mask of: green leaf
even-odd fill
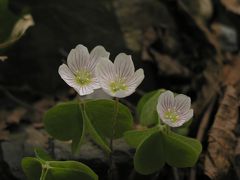
[[[53,160],[45,151],[39,148],[35,148],[34,153],[35,151],[35,155],[38,159],[46,161],[50,161]]]
[[[163,167],[165,163],[165,159],[164,148],[162,143],[163,139],[162,134],[159,132],[155,132],[143,141],[138,147],[134,157],[134,166],[137,172],[138,172],[145,175],[153,173],[159,170]]]
[[[93,140],[99,145],[108,153],[112,152],[111,151],[108,145],[106,138],[102,135],[99,134],[93,126],[89,119],[86,122],[86,127],[88,132]]]
[[[39,160],[35,158],[29,157],[25,157],[22,161],[22,167],[24,172],[29,180],[39,180],[41,176],[42,168],[42,166]]]
[[[173,131],[177,133],[178,134],[185,136],[187,136],[189,131],[189,126],[191,125],[192,121],[192,119],[190,119],[190,120],[183,124],[182,126],[174,128]]]
[[[93,171],[87,166],[79,162],[73,161],[49,161],[48,164],[49,168],[50,167],[47,172],[45,180],[80,180],[78,179],[87,180],[97,180],[98,178],[94,171]]]
[[[158,131],[158,128],[156,127],[152,128],[151,128],[143,130],[134,130],[125,132],[124,137],[125,141],[131,146],[135,148],[137,148],[140,143],[152,134]]]
[[[67,102],[69,103],[65,103],[59,104],[47,111],[44,117],[44,124],[47,131],[50,135],[59,140],[65,141],[70,140],[72,140],[72,148],[73,152],[77,152],[79,149],[84,136],[84,127],[82,114],[78,103],[76,102]]]
[[[158,99],[161,93],[162,93],[166,90],[161,89],[159,90],[148,93],[142,97],[138,105],[137,109],[139,114],[140,122],[142,125],[147,126],[151,126],[157,124],[158,120],[158,116],[156,108],[157,106]]]
[[[171,166],[181,168],[190,167],[194,166],[197,161],[202,150],[201,143],[195,139],[182,136],[170,131],[169,132],[161,131],[159,128],[159,131],[152,134],[146,138],[141,142],[137,148],[136,153],[134,157],[134,164],[135,168],[139,173],[144,174],[150,174],[155,172],[161,169],[165,163],[165,162]]]
[[[114,110],[114,106],[115,102],[112,100],[94,100],[96,101],[91,101],[86,103],[86,111],[87,115],[93,126],[99,133],[108,138],[112,138],[112,130],[114,122],[113,123]],[[129,110],[126,106],[120,103],[118,103],[118,112],[116,120],[115,133],[114,139],[115,138],[119,138],[123,136],[123,133],[131,129],[132,129],[133,122],[133,118],[130,111]]]
[[[141,114],[141,112],[145,104],[149,99],[150,98],[160,90],[154,90],[156,91],[152,91],[145,94],[144,95],[139,101],[137,105],[137,113],[140,114]]]
[[[195,165],[202,150],[202,146],[200,142],[198,140],[180,135],[172,132],[170,132],[166,135],[165,133],[164,137],[165,151],[167,152],[166,157],[166,162],[170,165],[176,167],[182,168],[187,167],[191,167]]]
[[[98,180],[98,177],[93,170],[92,170],[87,166],[82,163],[74,161],[48,161],[42,160],[47,157],[46,156],[47,154],[41,150],[37,150],[36,152],[37,156],[44,156],[40,159],[28,157],[27,157],[22,160],[22,167],[24,171],[24,172],[29,180],[70,180],[68,179],[75,180],[81,179],[86,180]]]
[[[112,100],[96,100],[92,101],[86,102],[85,107],[86,115],[88,119],[87,123],[86,121],[88,131],[92,137],[102,148],[108,152],[110,152],[109,146],[107,142],[107,139],[112,137],[114,120],[113,118],[114,114],[114,108],[115,102]],[[131,113],[128,108],[124,105],[120,103],[118,105],[118,110],[115,127],[115,131],[114,138],[119,138],[123,136],[123,133],[131,129],[132,129],[133,119]]]

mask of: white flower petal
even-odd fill
[[[90,94],[94,92],[92,88],[88,86],[81,86],[83,87],[79,86],[78,87],[74,87],[74,88],[78,93],[78,94],[82,96]]]
[[[126,79],[133,76],[134,74],[135,69],[134,66],[132,59],[130,55],[126,55],[125,53],[121,53],[117,55],[114,62],[114,65],[116,73],[120,78],[126,78]]]
[[[104,47],[102,46],[96,46],[90,53],[90,60],[93,61],[97,61],[100,57],[105,58],[109,58],[110,53],[106,51]]]
[[[174,105],[174,94],[170,91],[166,91],[162,93],[159,97],[158,101],[158,105],[157,107],[159,112],[163,112],[163,113],[169,109],[171,109]]]
[[[176,111],[178,111],[182,113],[186,112],[187,110],[188,112],[191,106],[191,99],[187,96],[183,94],[178,94],[175,98],[174,106],[176,109]]]
[[[114,65],[109,59],[105,58],[101,58],[101,60],[96,67],[95,73],[96,71],[96,76],[101,84],[102,83],[109,85],[109,84],[113,79],[114,81],[115,75]]]
[[[77,85],[76,80],[75,82],[75,77],[66,64],[62,64],[59,68],[58,70],[59,74],[64,81],[70,86],[72,87],[76,87]]]
[[[178,125],[176,124],[177,123],[172,121],[172,120],[164,118],[161,118],[161,119],[163,122],[171,127],[178,127]]]
[[[129,77],[126,83],[126,84],[129,88],[133,88],[136,89],[140,84],[143,80],[144,78],[144,73],[143,69],[138,69],[130,79]]]
[[[67,63],[70,69],[73,73],[76,73],[77,71],[88,67],[86,66],[88,65],[90,56],[88,50],[85,46],[81,45],[79,45],[75,47],[77,48],[71,50],[67,58]]]
[[[100,84],[97,78],[95,78],[97,77],[93,78],[91,84],[90,85],[93,89],[97,89],[101,88]]]
[[[121,98],[127,97],[128,96],[135,92],[135,89],[128,89],[126,90],[120,90],[115,93],[114,97]]]
[[[101,58],[109,58],[110,53],[106,51],[104,47],[102,46],[96,46],[90,53],[90,58],[89,65],[88,65],[92,72],[96,71],[95,70],[95,68],[97,64]]]
[[[180,116],[180,121],[184,121],[182,122],[184,123],[190,120],[193,116],[193,109],[191,109],[186,112],[186,113],[178,115]]]

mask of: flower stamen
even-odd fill
[[[92,81],[92,77],[91,73],[85,70],[82,70],[78,71],[75,75],[75,79],[76,83],[77,83],[82,86],[85,86],[91,83]]]
[[[118,81],[114,81],[110,83],[110,88],[113,93],[117,93],[115,92],[122,90],[127,90],[127,86],[124,82],[123,80],[116,80]]]
[[[177,122],[179,120],[179,116],[175,109],[169,109],[164,113],[164,117],[167,119],[171,120],[173,122]]]

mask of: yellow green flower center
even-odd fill
[[[79,85],[83,86],[87,85],[92,82],[92,77],[91,73],[85,70],[80,70],[82,71],[78,71],[75,75],[75,80]]]
[[[172,109],[168,109],[164,114],[164,117],[167,119],[172,120],[170,121],[175,122],[179,120],[179,116],[176,111]]]
[[[115,92],[122,90],[127,90],[127,87],[123,80],[118,80],[110,83],[110,88],[113,93],[117,93]]]

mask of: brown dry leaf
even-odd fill
[[[32,118],[34,122],[41,122],[42,120],[43,115],[45,111],[46,111],[55,104],[55,100],[54,102],[53,98],[45,98],[43,99],[42,99],[34,104],[34,106],[33,104],[34,108],[38,109],[40,111],[36,111],[33,115]]]
[[[34,22],[32,16],[29,14],[24,15],[21,19],[20,19],[16,22],[15,26],[14,26],[10,36],[8,40],[0,44],[0,48],[5,48],[9,46],[21,38],[24,34],[26,30],[30,27],[34,25]]]
[[[224,68],[224,82],[226,85],[230,85],[235,86],[240,83],[240,56],[236,56],[232,58],[232,60],[231,64],[225,65]]]
[[[48,143],[48,136],[46,132],[43,132],[32,127],[28,127],[26,130],[27,136],[26,143],[32,146],[33,147],[42,147],[46,148]]]
[[[10,113],[9,114],[6,119],[6,122],[10,124],[19,124],[20,121],[25,114],[26,114],[27,110],[25,108],[19,107],[15,109]]]
[[[207,67],[203,73],[206,81],[204,85],[198,94],[197,101],[196,100],[193,104],[194,113],[196,117],[200,117],[200,115],[204,112],[206,107],[207,107],[220,91],[220,84],[222,80],[222,74],[223,73],[219,72],[220,67],[210,61],[209,62],[207,66]]]
[[[155,31],[153,27],[150,27],[146,29],[143,34],[143,40],[142,44],[143,43],[141,59],[144,61],[153,61],[151,56],[150,55],[148,51],[148,49],[153,42],[158,38],[157,32]]]
[[[0,56],[0,61],[4,62],[7,58],[8,60],[8,57],[6,56]]]
[[[188,10],[191,14],[192,15],[197,18],[205,21],[211,18],[213,14],[213,2],[210,0],[180,0],[180,3],[185,5]]]
[[[227,86],[224,95],[223,99],[221,100],[219,108],[216,115],[215,114],[215,119],[213,124],[210,130],[208,142],[209,142],[207,153],[205,157],[204,166],[204,173],[212,179],[218,179],[223,176],[227,174],[229,169],[231,165],[231,161],[234,156],[234,151],[236,144],[236,138],[234,132],[238,120],[239,114],[239,101],[236,90],[233,86]]]
[[[1,142],[3,140],[8,140],[9,138],[9,131],[5,130],[0,130],[0,138]]]
[[[226,9],[236,14],[240,15],[240,2],[237,0],[221,0],[221,2],[225,7]]]
[[[162,72],[167,75],[179,75],[187,77],[191,74],[190,73],[188,69],[182,65],[177,61],[175,60],[170,56],[166,54],[162,54],[157,52],[153,50],[151,50],[151,52],[154,56],[155,60],[157,61],[158,67],[161,71]]]
[[[35,122],[37,123],[33,123],[32,126],[36,129],[40,129],[44,128],[44,126],[43,122]]]

